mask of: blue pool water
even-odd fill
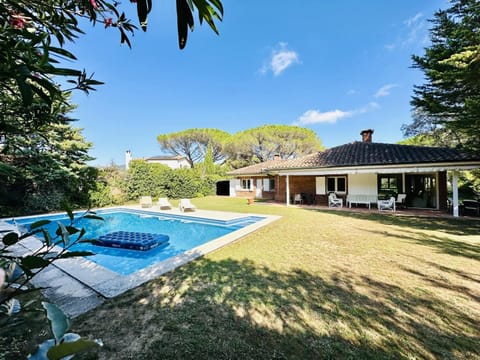
[[[85,239],[96,239],[103,235],[118,231],[136,232],[156,234],[164,234],[169,236],[169,243],[147,251],[132,250],[102,247],[87,243],[74,245],[70,250],[89,251],[96,253],[87,259],[120,274],[128,275],[153,264],[167,259],[263,219],[263,217],[248,216],[230,221],[225,221],[206,219],[200,219],[170,214],[161,214],[145,211],[120,209],[122,210],[101,210],[96,213],[105,220],[82,219],[76,222],[74,226],[78,228],[85,228],[86,232]],[[21,228],[28,229],[29,225],[39,220],[46,219],[53,221],[47,227],[52,235],[56,231],[58,221],[69,225],[69,220],[66,215],[51,215],[32,218],[17,218],[14,222]],[[72,239],[76,239],[76,235],[72,235]]]

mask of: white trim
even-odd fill
[[[454,217],[458,217],[459,215],[458,186],[458,174],[454,172],[453,175],[452,183],[453,191],[453,200],[452,198],[453,204],[452,203],[453,208],[453,215]]]
[[[422,164],[385,165],[371,166],[363,166],[355,167],[351,166],[345,167],[337,167],[312,169],[286,169],[278,170],[278,174],[282,176],[288,175],[346,175],[350,174],[375,173],[381,174],[386,173],[431,173],[439,171],[453,171],[479,169],[480,165],[480,162],[476,164],[471,162],[467,163],[440,163],[436,165],[426,163]],[[276,170],[271,169],[270,172],[274,172]]]
[[[287,173],[286,178],[286,206],[288,207],[290,204],[290,198],[289,181],[289,176]]]

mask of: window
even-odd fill
[[[344,193],[346,192],[346,177],[328,177],[327,180],[327,192]]]
[[[275,179],[271,178],[269,180],[269,189],[270,191],[274,191],[275,189]]]
[[[395,197],[398,193],[402,193],[402,176],[399,174],[382,174],[378,176],[378,192],[379,196],[388,197],[394,195]]]
[[[264,178],[263,181],[263,191],[267,192],[274,191],[275,191],[275,179],[273,178]]]
[[[251,179],[242,179],[241,182],[241,186],[243,190],[251,190]]]

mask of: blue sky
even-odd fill
[[[95,73],[95,78],[106,83],[90,94],[76,93],[72,100],[79,106],[73,116],[80,120],[74,125],[83,128],[86,139],[95,144],[91,153],[96,159],[93,163],[99,165],[124,164],[124,150],[131,149],[134,159],[162,154],[156,140],[157,135],[193,128],[216,128],[232,133],[267,124],[283,124],[304,126],[315,131],[326,147],[332,147],[360,139],[360,130],[367,128],[375,129],[373,139],[377,142],[396,142],[402,139],[401,125],[411,122],[410,100],[414,84],[423,84],[423,73],[412,67],[411,54],[423,54],[424,47],[429,46],[428,27],[435,11],[448,6],[447,0],[371,0],[367,1],[349,0],[328,1],[306,0],[295,2],[283,0],[224,0],[225,15],[223,22],[218,25],[220,36],[215,35],[208,26],[197,26],[189,36],[186,50],[179,50],[177,44],[175,0],[154,1],[146,34],[138,30],[132,40],[132,49],[120,44],[118,30],[99,26],[86,28],[88,34],[67,47],[79,58],[76,66]],[[135,5],[125,0],[123,6],[131,19],[137,24]]]

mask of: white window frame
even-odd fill
[[[333,192],[341,194],[345,194],[347,191],[347,177],[345,176],[328,176],[326,179],[326,189],[328,193]],[[338,179],[341,179],[339,178],[344,179],[345,183],[345,189],[341,191],[338,190]],[[335,189],[333,190],[329,189],[328,186],[328,181],[329,179],[333,179],[335,180],[334,185]]]
[[[275,179],[273,178],[267,178],[263,179],[263,189],[266,193],[267,192],[275,191]],[[272,185],[273,182],[273,187]]]
[[[241,179],[241,188],[242,190],[251,191],[253,188],[253,179]],[[245,186],[248,185],[248,187]]]

